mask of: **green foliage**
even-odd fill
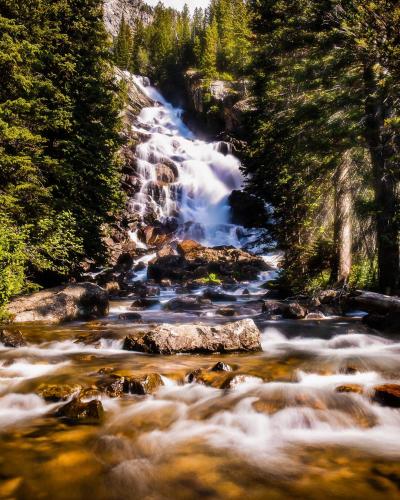
[[[114,52],[114,60],[116,65],[121,69],[126,70],[130,69],[131,65],[131,60],[133,53],[133,38],[131,30],[129,26],[126,22],[123,16],[119,27],[119,31],[115,41]]]
[[[202,283],[206,285],[218,285],[222,284],[222,282],[215,273],[211,273],[205,278],[203,278],[199,281]]]
[[[43,0],[22,1],[0,0],[0,209],[2,249],[1,299],[3,303],[13,295],[25,290],[32,283],[42,284],[43,271],[66,277],[72,272],[83,255],[94,258],[101,258],[103,254],[101,239],[103,223],[110,220],[120,204],[121,196],[119,166],[116,154],[120,146],[119,131],[119,113],[121,102],[117,95],[118,88],[114,80],[110,49],[102,19],[102,2],[98,0],[55,1]]]
[[[8,220],[3,215],[0,218],[0,314],[3,307],[13,295],[20,293],[26,287],[26,276],[25,272],[28,259],[28,255],[26,249],[26,244],[25,235],[19,230]]]
[[[190,67],[195,67],[201,70],[205,77],[209,79],[219,77],[230,79],[244,75],[248,69],[251,58],[251,44],[250,13],[247,0],[213,0],[207,10],[196,8],[192,17],[187,5],[179,12],[160,3],[154,8],[152,24],[145,26],[139,19],[133,30],[133,34],[123,18],[121,22],[119,33],[114,42],[114,60],[121,69],[129,69],[133,72],[148,75],[157,83],[164,85],[171,81],[180,83],[184,71]]]

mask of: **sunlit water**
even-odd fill
[[[237,300],[216,305],[195,313],[173,313],[164,311],[162,305],[178,295],[173,287],[161,288],[160,304],[142,312],[143,325],[119,319],[120,314],[129,311],[132,298],[112,302],[110,316],[102,321],[72,324],[61,327],[30,325],[20,327],[29,345],[16,350],[0,346],[0,498],[87,499],[261,499],[309,499],[332,498],[394,499],[399,497],[400,475],[400,410],[378,405],[370,397],[374,386],[384,383],[398,383],[400,378],[400,337],[384,337],[366,329],[355,318],[330,318],[320,321],[265,321],[261,313],[262,282],[275,277],[276,270],[261,274],[259,282],[245,283],[230,291]],[[150,167],[146,174],[146,155],[152,153],[182,156],[178,213],[182,223],[195,220],[202,228],[201,241],[216,238],[215,225],[222,227],[216,240],[226,242],[235,234],[226,217],[226,199],[230,191],[242,183],[235,157],[219,155],[214,145],[195,140],[174,111],[152,88],[148,90],[162,105],[143,111],[142,119],[160,129],[150,131],[150,140],[142,145],[143,178],[152,175]],[[256,354],[151,356],[122,350],[123,338],[135,329],[158,323],[222,323],[229,320],[217,314],[216,308],[229,305],[238,308],[238,318],[253,317],[262,332],[262,351]],[[53,416],[59,403],[46,403],[36,392],[41,384],[66,384],[86,388],[95,386],[102,378],[98,371],[105,368],[123,375],[161,374],[164,384],[155,394],[146,396],[125,395],[115,400],[99,394],[105,409],[105,421],[99,426],[69,426]],[[218,389],[226,374],[214,375],[209,386],[188,382],[188,374],[199,367],[206,371],[221,360],[230,365],[236,375],[248,375],[247,382],[232,389]],[[177,200],[166,193],[163,204],[156,205],[160,217],[168,217],[177,207]],[[105,334],[97,345],[85,345],[75,339],[94,332]],[[337,392],[337,387],[355,383],[363,387],[363,394]],[[151,203],[144,188],[134,203]],[[265,256],[271,264],[278,264],[278,255]],[[146,269],[137,273],[136,280],[146,279]],[[140,259],[147,264],[154,255],[146,255]],[[214,186],[216,171],[221,183]],[[202,294],[201,288],[192,294]]]
[[[208,246],[227,245],[240,246],[258,235],[260,231],[250,231],[231,223],[228,199],[231,192],[242,187],[244,180],[240,170],[240,161],[230,153],[229,145],[225,144],[223,155],[220,142],[205,142],[197,139],[181,120],[182,110],[174,107],[164,99],[162,95],[145,80],[138,77],[130,76],[148,97],[154,101],[154,106],[143,109],[139,116],[135,130],[145,139],[136,149],[138,175],[140,182],[140,190],[130,202],[131,209],[143,215],[154,213],[158,220],[165,221],[173,217],[179,222],[178,236],[182,238],[192,238]],[[176,174],[172,182],[161,182],[160,177],[160,169],[164,166]]]

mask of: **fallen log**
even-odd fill
[[[358,290],[350,297],[351,304],[356,306],[362,310],[369,312],[374,312],[383,314],[390,313],[400,313],[400,297],[394,297],[372,292]]]

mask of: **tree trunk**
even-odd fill
[[[332,272],[332,279],[337,285],[342,286],[347,284],[350,275],[352,262],[352,203],[351,182],[350,178],[352,163],[351,151],[346,151],[344,154],[336,173],[335,186],[335,223],[334,227],[335,251],[335,260]]]
[[[378,249],[378,267],[379,287],[381,292],[389,295],[397,292],[399,288],[399,233],[396,219],[397,201],[397,183],[393,170],[392,159],[394,155],[394,151],[390,143],[390,139],[384,129],[385,119],[391,117],[390,100],[378,86],[376,81],[380,76],[376,74],[375,65],[365,65],[364,74],[364,80],[366,95],[366,113],[365,134],[371,156],[373,170],[376,213],[377,243]]]

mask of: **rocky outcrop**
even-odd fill
[[[157,354],[194,353],[221,353],[247,351],[261,351],[261,340],[260,333],[253,320],[247,319],[241,321],[215,326],[210,326],[199,324],[176,325],[162,324],[147,332],[139,332],[126,337],[124,344],[125,350]]]
[[[186,240],[177,245],[178,255],[168,255],[164,257],[157,257],[154,261],[150,263],[148,271],[148,277],[159,282],[164,279],[169,279],[177,281],[193,280],[197,279],[206,278],[211,274],[217,275],[219,279],[224,281],[247,280],[252,280],[257,279],[258,274],[263,270],[267,270],[267,266],[264,261],[260,258],[242,250],[232,247],[216,247],[212,248],[206,247],[192,240]]]
[[[188,109],[193,116],[201,121],[205,122],[211,128],[214,133],[223,131],[229,133],[234,133],[235,137],[240,136],[246,114],[253,109],[254,105],[249,93],[249,82],[245,80],[234,81],[214,80],[210,82],[202,78],[202,76],[198,71],[190,70],[185,73],[185,81]]]
[[[15,299],[8,305],[8,311],[15,323],[30,322],[43,322],[56,324],[74,320],[97,318],[108,315],[109,304],[108,293],[102,288],[92,283],[81,283],[79,284],[67,285],[41,291],[27,296],[23,296]]]
[[[104,5],[104,21],[106,29],[112,36],[116,36],[118,34],[120,22],[121,22],[122,16],[132,29],[134,29],[137,20],[140,19],[146,24],[150,23],[152,19],[152,9],[142,0],[105,0]]]

